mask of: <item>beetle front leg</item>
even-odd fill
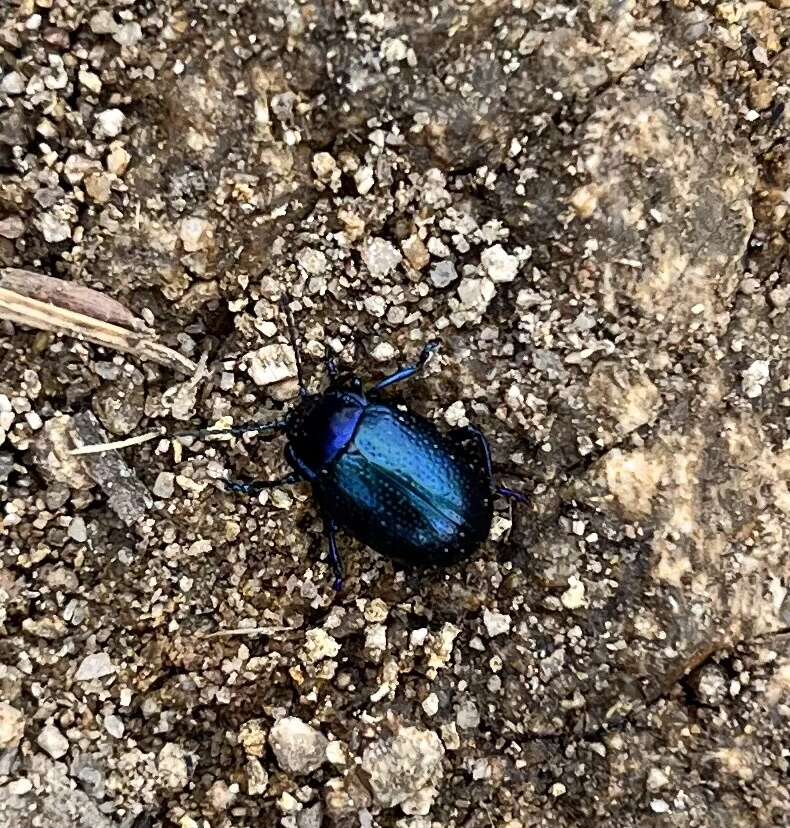
[[[292,472],[282,477],[273,480],[261,481],[250,481],[252,482],[225,480],[224,482],[226,489],[233,492],[251,496],[258,496],[262,491],[284,485],[294,484],[301,481],[302,477],[297,472]]]
[[[330,518],[324,517],[323,521],[324,525],[324,532],[327,536],[329,557],[335,579],[333,585],[334,591],[340,591],[343,586],[343,569],[342,562],[337,548],[336,539],[336,522]]]
[[[370,390],[369,394],[375,394],[390,386],[408,379],[412,377],[417,373],[424,368],[432,355],[439,347],[440,343],[435,339],[425,344],[416,364],[402,368],[389,376],[381,380],[374,386]]]
[[[340,373],[336,359],[332,356],[326,356],[324,359],[324,365],[330,379],[330,383],[334,382],[340,377]]]

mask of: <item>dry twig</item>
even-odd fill
[[[196,364],[178,352],[155,341],[155,334],[127,309],[115,300],[95,290],[25,270],[9,268],[0,270],[0,318],[36,329],[73,337],[157,363],[190,376],[196,371]]]

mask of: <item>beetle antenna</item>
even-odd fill
[[[242,436],[248,433],[260,433],[283,431],[287,425],[287,418],[261,423],[252,422],[227,428],[207,428],[174,433],[166,436],[174,438],[189,437],[201,438],[206,437],[211,437],[217,435],[224,435]]]
[[[286,318],[289,339],[292,348],[294,352],[300,396],[305,396],[307,391],[304,378],[301,355],[296,326],[287,295],[281,299],[281,307]]]

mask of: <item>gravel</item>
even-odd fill
[[[233,826],[435,828],[674,824],[693,826],[783,824],[790,809],[787,772],[790,556],[788,216],[790,31],[784,3],[610,3],[465,2],[332,4],[167,2],[83,4],[44,0],[11,4],[0,25],[0,268],[23,268],[101,291],[145,323],[138,332],[206,367],[190,375],[5,319],[0,330],[0,825],[109,828]],[[285,474],[282,436],[155,440],[99,455],[71,456],[75,440],[99,443],[145,432],[278,419],[296,394],[296,367],[280,303],[286,296],[295,315],[309,390],[321,389],[327,356],[370,383],[416,359],[426,340],[443,345],[420,376],[389,392],[444,428],[477,425],[490,439],[497,482],[527,493],[528,505],[497,501],[493,537],[470,560],[442,572],[404,570],[341,534],[346,589],[335,595],[318,512],[305,484],[245,499],[224,491],[222,479],[268,479]]]

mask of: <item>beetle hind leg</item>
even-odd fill
[[[450,433],[451,438],[461,445],[474,444],[476,451],[469,451],[470,460],[476,462],[480,470],[489,482],[493,480],[493,468],[490,447],[484,434],[474,426],[466,426],[454,429]],[[494,486],[494,492],[503,497],[525,504],[529,502],[525,495],[515,490],[502,486]]]
[[[448,435],[453,441],[463,448],[469,461],[473,463],[485,478],[490,481],[493,477],[493,470],[490,447],[484,434],[477,428],[473,426],[465,426],[450,430]]]

